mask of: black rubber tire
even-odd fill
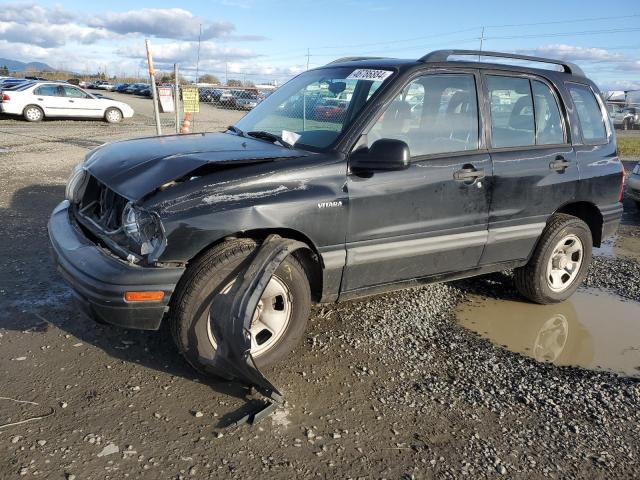
[[[29,105],[24,108],[23,112],[23,116],[26,121],[31,122],[38,122],[43,120],[44,118],[44,114],[43,109],[36,105]],[[40,112],[40,113],[39,117],[35,118],[30,118],[27,114],[28,111],[32,109]]]
[[[236,239],[224,242],[205,253],[189,266],[178,285],[171,301],[169,319],[173,338],[179,351],[194,368],[204,374],[208,373],[200,358],[213,358],[215,350],[208,333],[208,313],[212,297],[232,281],[251,259],[258,245],[253,239]],[[292,299],[292,315],[287,329],[274,347],[254,359],[259,368],[269,366],[286,356],[298,343],[304,333],[310,312],[311,302],[311,294],[308,280],[304,268],[293,256],[289,256],[281,265],[275,274],[289,289]]]
[[[593,243],[591,231],[585,222],[576,217],[564,214],[556,214],[551,218],[541,236],[531,258],[527,264],[514,270],[514,279],[516,288],[526,298],[538,304],[550,304],[562,302],[571,296],[583,282],[592,259],[592,247]],[[570,234],[574,234],[580,239],[583,245],[583,259],[578,274],[571,285],[565,290],[561,292],[555,292],[548,287],[546,276],[546,269],[554,248],[563,237]]]
[[[119,123],[124,119],[123,114],[119,109],[114,107],[110,107],[105,110],[104,119],[107,123],[111,123],[114,124]],[[117,121],[109,119],[109,115],[111,111],[115,111],[119,114],[119,118]]]

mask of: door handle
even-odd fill
[[[70,103],[74,103],[74,100],[69,100]]]
[[[479,170],[472,166],[466,166],[459,170],[454,172],[454,180],[467,183],[472,183],[477,180],[485,177],[484,169],[479,169]]]
[[[550,169],[555,170],[562,173],[572,164],[561,156],[557,156],[556,159],[551,162],[550,161],[549,167]]]
[[[43,101],[43,98],[37,98],[38,101]]]

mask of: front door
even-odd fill
[[[468,270],[477,266],[486,242],[492,166],[479,131],[477,74],[473,71],[463,73],[426,73],[413,78],[393,100],[366,133],[359,145],[371,146],[378,139],[397,139],[407,142],[411,153],[411,163],[408,169],[400,171],[378,171],[349,174],[347,184],[349,199],[349,222],[346,242],[347,262],[341,289],[346,292],[379,285]]]
[[[77,87],[71,86],[64,86],[64,90],[67,104],[67,108],[66,115],[74,117],[101,117],[103,109],[99,106],[100,102],[94,99]]]

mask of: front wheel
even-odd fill
[[[522,295],[533,302],[541,304],[550,304],[564,301],[574,293],[585,278],[592,256],[592,237],[591,232],[587,224],[578,218],[564,214],[558,214],[553,216],[544,231],[528,264],[514,270],[515,285]]]
[[[178,286],[172,300],[169,319],[174,340],[179,350],[191,365],[201,372],[206,373],[206,364],[201,359],[212,359],[217,348],[210,322],[225,321],[229,319],[210,319],[211,308],[217,298],[230,290],[240,271],[249,264],[257,247],[257,243],[250,239],[238,239],[222,243],[204,254],[190,266]],[[294,257],[289,256],[278,268],[268,284],[255,311],[251,326],[251,353],[258,367],[266,367],[285,357],[297,344],[304,332],[310,311],[311,301],[310,287],[304,268]]]
[[[104,119],[109,123],[118,123],[122,121],[123,115],[121,111],[119,109],[115,108],[108,108],[105,112]]]

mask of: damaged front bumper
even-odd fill
[[[96,320],[128,328],[148,330],[157,330],[165,313],[168,309],[168,303],[177,283],[185,269],[177,267],[156,268],[133,265],[118,258],[90,240],[70,215],[70,205],[68,201],[62,201],[53,212],[48,225],[49,234],[54,258],[57,268],[65,280],[73,289],[75,298],[78,304],[87,315]],[[125,293],[130,291],[143,292],[165,292],[162,301],[129,303],[125,299]]]

